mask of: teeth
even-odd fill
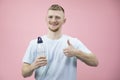
[[[53,23],[49,23],[54,26],[58,25],[58,23],[55,23],[51,24]]]

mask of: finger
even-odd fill
[[[42,63],[44,64],[38,65],[42,67],[43,66],[47,65],[47,63]]]
[[[63,54],[68,55],[68,53],[66,52]]]
[[[36,62],[48,61],[47,60],[47,59],[37,59]]]
[[[42,66],[47,64],[47,62],[40,62],[35,65],[37,66]]]
[[[62,50],[65,51],[68,49],[66,48],[64,49]]]
[[[70,53],[65,53],[65,56],[70,57],[74,56],[70,54],[68,54]]]
[[[69,56],[69,53],[66,52],[65,54],[64,52],[65,56]]]
[[[43,61],[41,62],[36,63],[39,65],[42,64],[47,64],[47,61]]]
[[[37,68],[41,67],[46,65],[48,63],[44,63],[42,64],[37,64],[36,67]]]
[[[36,62],[36,65],[46,64],[48,62],[46,61],[38,61],[40,62]]]
[[[69,40],[67,40],[67,43],[70,47],[71,44]]]
[[[68,53],[68,50],[65,50],[62,52],[67,53]]]
[[[39,56],[38,59],[46,59],[46,56]]]

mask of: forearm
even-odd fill
[[[98,60],[97,60],[95,55],[91,53],[90,54],[86,53],[83,52],[79,50],[75,50],[74,53],[75,51],[75,56],[79,59],[85,63],[90,66],[97,66],[98,64]]]
[[[33,74],[34,70],[32,66],[27,64],[24,64],[22,68],[22,74],[24,78],[31,76]]]

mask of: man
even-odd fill
[[[23,62],[22,73],[23,77],[27,77],[31,76],[35,71],[35,79],[38,80],[76,80],[76,75],[77,59],[78,59],[90,66],[96,66],[98,65],[98,61],[95,56],[91,51],[87,49],[83,43],[76,38],[73,38],[69,36],[62,34],[62,25],[66,22],[64,9],[60,6],[56,4],[53,4],[48,10],[46,19],[48,27],[48,33],[40,38],[41,42],[42,43],[37,43],[37,39],[31,41],[24,57],[23,60],[24,64]],[[44,47],[44,51],[42,51],[42,47],[43,47]],[[38,47],[38,44],[41,46],[41,48]],[[43,54],[45,55],[40,55]]]

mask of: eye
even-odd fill
[[[53,16],[48,16],[48,18],[53,18]]]
[[[60,19],[60,17],[58,16],[54,17],[57,19]]]

